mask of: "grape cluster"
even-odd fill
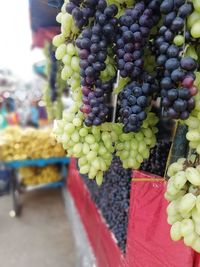
[[[80,37],[76,40],[76,44],[79,49],[80,65],[81,71],[80,69],[80,74],[82,78],[82,86],[88,86],[92,87],[95,83],[96,79],[100,78],[100,72],[105,70],[106,66],[105,62],[107,58],[108,54],[108,48],[109,42],[114,40],[117,24],[117,19],[113,17],[117,14],[118,10],[115,4],[108,6],[104,0],[100,0],[97,6],[97,10],[95,14],[95,21],[93,26],[85,28],[82,32]]]
[[[195,108],[190,115],[190,116],[185,122],[185,123],[188,127],[188,131],[186,137],[189,142],[189,146],[193,149],[195,149],[198,154],[200,155],[200,115],[200,93],[199,91],[195,97],[195,99],[196,103]],[[196,72],[196,77],[195,84],[199,89],[200,83],[200,72]]]
[[[111,80],[107,82],[103,83],[99,79],[97,84],[100,85],[94,89],[96,90],[92,90],[85,86],[82,87],[82,92],[83,96],[82,100],[83,104],[81,108],[80,109],[83,113],[87,115],[86,119],[85,120],[85,124],[86,126],[90,126],[95,125],[95,126],[100,125],[104,122],[105,122],[107,118],[109,113],[109,109],[106,104],[106,97],[108,92],[112,91],[113,81]]]
[[[68,155],[79,158],[78,162],[81,174],[87,174],[90,179],[96,179],[97,184],[101,184],[103,180],[103,173],[110,167],[113,152],[116,151],[116,154],[122,162],[124,168],[131,168],[138,169],[140,166],[144,158],[148,158],[150,148],[154,146],[156,142],[155,134],[158,130],[155,126],[157,122],[157,118],[153,113],[149,112],[147,117],[142,126],[141,131],[135,134],[133,133],[123,133],[122,124],[116,123],[104,123],[99,126],[88,127],[84,125],[84,115],[79,109],[79,105],[74,105],[71,109],[63,113],[63,119],[55,122],[54,129],[54,133],[58,142],[61,142]]]
[[[51,101],[53,102],[55,101],[57,96],[56,87],[56,79],[57,67],[57,63],[55,55],[55,51],[53,50],[51,44],[49,47],[49,54],[51,62],[51,67],[48,79],[49,79],[49,83],[51,90]]]
[[[69,42],[65,44],[65,48],[61,55],[60,53],[59,55],[58,50],[56,54],[58,58],[62,59],[62,62],[64,65],[61,72],[61,78],[65,81],[67,81],[67,83],[70,87],[72,91],[72,99],[78,103],[81,103],[82,96],[81,87],[81,81],[79,73],[80,72],[80,68],[79,64],[80,60],[78,56],[78,52],[77,48],[73,43]]]
[[[61,12],[57,14],[56,21],[61,24],[61,33],[57,35],[53,38],[53,44],[57,47],[63,44],[67,39],[71,39],[72,38],[79,33],[79,30],[75,24],[75,23],[71,14],[69,14],[66,10],[67,1],[65,1],[61,9]]]
[[[145,111],[146,107],[147,107],[149,102],[148,99],[148,93],[149,95],[151,89],[150,84],[146,83],[145,82],[142,86],[138,83],[133,81],[125,86],[125,87],[119,95],[119,99],[120,109],[119,111],[120,117],[124,126],[123,130],[124,130],[125,133],[132,132],[137,132],[139,131],[144,120],[146,119],[147,115]]]
[[[125,252],[127,235],[128,220],[129,204],[130,197],[131,179],[131,169],[124,169],[120,160],[118,157],[114,156],[111,164],[108,171],[104,172],[104,183],[99,188],[94,181],[89,180],[87,176],[82,176],[82,177],[88,188],[90,192],[92,200],[93,200],[101,212],[107,223],[109,228],[114,234],[117,240],[119,246],[123,252]]]
[[[123,133],[123,129],[121,124],[112,125],[115,131],[119,137],[115,142],[116,154],[120,159],[122,161],[124,169],[125,168],[129,168],[138,169],[143,161],[143,160],[148,158],[149,156],[149,150],[156,144],[156,140],[155,133],[157,132],[157,128],[154,126],[157,124],[158,120],[154,113],[149,112],[139,132],[135,133],[132,132],[128,133]]]
[[[70,0],[66,5],[66,11],[70,14],[71,14],[75,22],[76,26],[80,29],[85,26],[89,23],[89,19],[93,17],[95,14],[96,10],[96,6],[98,2],[98,0],[87,0],[83,1],[79,0]]]
[[[89,179],[96,179],[97,184],[101,184],[103,180],[103,172],[108,169],[112,160],[112,154],[114,151],[113,142],[115,142],[118,137],[112,130],[112,125],[108,123],[105,123],[100,126],[96,126],[88,127],[83,124],[84,118],[83,112],[79,111],[79,105],[74,105],[71,109],[63,113],[63,119],[56,122],[54,128],[54,134],[56,135],[56,139],[60,142],[62,142],[63,146],[67,151],[67,155],[71,157],[79,157],[78,163],[80,168],[80,174],[88,174]]]
[[[193,38],[198,39],[196,38],[200,38],[200,2],[197,0],[193,0],[192,2],[194,9],[192,13],[190,15],[187,20],[187,25],[189,29],[189,32]]]
[[[177,241],[183,239],[185,245],[193,248],[196,252],[200,253],[200,193],[200,165],[195,163],[196,160],[194,156],[194,160],[187,161],[186,159],[182,158],[176,162],[170,165],[168,171],[168,175],[170,178],[167,184],[167,189],[165,194],[165,198],[171,203],[167,206],[168,222],[171,226],[170,234],[173,241]]]
[[[142,74],[144,61],[143,55],[145,46],[150,33],[151,28],[157,24],[159,20],[159,13],[160,1],[156,1],[152,0],[148,4],[144,1],[140,1],[135,4],[134,8],[126,9],[124,14],[119,18],[120,27],[120,31],[117,36],[116,45],[116,51],[118,68],[122,77],[130,77],[134,79],[138,77]]]
[[[46,73],[47,77],[47,81],[45,84],[43,91],[43,99],[46,105],[47,114],[49,119],[53,119],[55,118],[60,119],[62,115],[63,107],[62,101],[61,98],[63,92],[66,88],[66,83],[61,79],[60,74],[60,69],[61,65],[60,63],[56,61],[55,54],[55,50],[52,46],[52,45],[47,44],[44,49],[44,53],[47,59]]]
[[[163,115],[173,119],[187,119],[195,104],[194,99],[192,96],[196,94],[196,89],[193,84],[195,78],[194,73],[196,69],[197,65],[196,61],[191,57],[182,57],[181,53],[183,53],[185,43],[183,35],[178,34],[184,31],[185,23],[185,19],[192,11],[192,4],[177,0],[171,1],[164,0],[160,6],[160,10],[164,17],[163,20],[163,26],[159,29],[159,33],[155,41],[155,48],[157,52],[157,70],[158,74],[161,78],[160,85],[161,88],[162,104],[164,111]]]
[[[150,173],[158,175],[163,177],[165,172],[166,165],[169,153],[170,147],[170,143],[167,141],[159,140],[155,146],[155,147],[151,149],[149,158],[142,163],[140,169],[144,171],[150,172]]]

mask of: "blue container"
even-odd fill
[[[12,175],[12,171],[9,169],[8,169],[1,167],[0,170],[0,196],[4,195],[9,193],[10,185],[10,183]]]

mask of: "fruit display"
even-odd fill
[[[200,252],[200,233],[199,229],[200,215],[199,203],[200,197],[199,191],[200,187],[200,169],[199,160],[197,156],[192,158],[192,160],[186,160],[185,158],[181,158],[176,162],[170,165],[167,173],[170,178],[167,185],[167,190],[165,194],[166,199],[170,201],[170,202],[167,208],[168,222],[171,226],[170,234],[173,241],[177,241],[183,239],[185,245],[192,247],[195,251]]]
[[[89,180],[86,175],[81,175],[88,188],[90,192],[92,199],[97,206],[105,220],[109,228],[114,234],[118,244],[122,251],[125,252],[126,244],[127,233],[128,219],[129,206],[131,181],[131,169],[124,169],[120,160],[118,157],[114,156],[111,164],[108,170],[104,174],[104,180],[101,186],[102,187],[98,187],[94,180]]]
[[[20,182],[24,185],[28,186],[29,185],[36,185],[49,183],[59,181],[60,179],[60,171],[58,166],[54,165],[47,165],[49,166],[39,167],[23,167],[19,168],[19,174]]]
[[[63,114],[63,119],[55,123],[54,132],[58,141],[63,143],[63,146],[67,151],[68,156],[74,156],[79,158],[78,162],[81,174],[87,174],[90,179],[96,179],[96,182],[100,185],[103,179],[103,172],[107,170],[111,164],[113,151],[116,151],[116,155],[119,156],[122,161],[124,168],[139,168],[144,158],[148,158],[150,148],[154,146],[156,142],[155,134],[158,130],[154,127],[157,122],[157,118],[153,113],[149,113],[140,132],[136,133],[123,133],[122,124],[118,123],[105,123],[99,126],[88,127],[84,125],[84,116],[77,106],[73,106],[72,108]]]
[[[40,129],[30,128],[26,128],[14,127],[10,126],[1,131],[0,132],[0,159],[3,161],[21,160],[26,159],[47,158],[52,157],[63,157],[65,154],[65,152],[60,144],[58,144],[54,137],[51,133],[52,129],[48,128]]]
[[[131,168],[138,169],[144,160],[149,158],[150,151],[156,144],[156,124],[158,120],[151,111],[153,103],[158,103],[162,109],[161,116],[171,119],[180,119],[188,122],[190,113],[195,109],[195,96],[197,92],[196,77],[198,53],[196,46],[196,41],[192,35],[191,22],[196,4],[191,1],[187,3],[179,1],[156,0],[129,2],[122,4],[118,1],[109,2],[104,0],[96,1],[79,1],[69,0],[64,3],[56,19],[61,25],[61,33],[53,38],[53,44],[56,48],[55,57],[62,65],[61,77],[69,85],[74,104],[70,111],[64,112],[61,120],[56,121],[54,131],[57,140],[63,144],[69,155],[79,158],[80,173],[88,175],[90,179],[96,179],[98,184],[102,184],[103,172],[110,167],[113,151],[120,157],[124,168]]]
[[[47,81],[45,84],[43,92],[43,98],[45,102],[46,106],[46,109],[48,116],[49,119],[60,119],[62,115],[63,107],[62,99],[61,99],[63,92],[66,88],[66,83],[61,78],[60,71],[61,73],[61,67],[60,62],[56,61],[55,54],[55,50],[52,44],[47,43],[44,50],[45,56],[46,54],[47,64],[46,69]]]
[[[170,148],[171,144],[170,142],[161,140],[158,140],[156,146],[151,149],[149,158],[144,161],[141,165],[140,169],[163,177],[165,173],[166,166]]]
[[[70,110],[64,111],[61,119],[55,122],[54,131],[55,137],[67,151],[68,155],[78,158],[80,173],[85,175],[90,179],[95,179],[98,185],[103,184],[104,173],[112,166],[113,153],[121,160],[124,169],[142,169],[163,176],[170,147],[169,141],[157,140],[159,121],[163,120],[167,124],[176,121],[178,125],[184,125],[179,134],[189,127],[186,137],[194,153],[200,154],[200,94],[199,90],[200,82],[199,62],[200,50],[199,42],[200,34],[200,5],[198,0],[147,0],[129,1],[115,0],[111,1],[99,0],[66,0],[56,20],[61,24],[61,33],[53,38],[53,44],[56,48],[55,57],[62,64],[61,76],[67,83],[70,89],[74,104]],[[168,210],[170,224],[177,224],[172,226],[172,237],[182,229],[178,239],[184,236],[184,242],[199,252],[200,244],[198,233],[198,226],[194,226],[194,218],[190,213],[198,199],[198,184],[191,185],[199,175],[198,165],[190,159],[180,159],[169,167],[168,174],[170,178],[168,182],[166,197],[171,203]],[[191,209],[184,210],[185,203],[191,203]],[[159,110],[158,116],[154,114],[155,107]],[[193,232],[190,237],[186,234]],[[167,140],[173,141],[170,136]]]

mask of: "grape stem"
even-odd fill
[[[116,118],[117,104],[118,94],[115,94],[114,91],[118,86],[119,84],[120,76],[120,72],[118,69],[117,74],[116,83],[115,83],[113,87],[114,87],[114,89],[112,94],[113,96],[112,101],[113,107],[112,120],[113,124],[115,122]]]

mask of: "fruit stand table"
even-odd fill
[[[20,215],[21,207],[20,199],[20,195],[21,193],[33,190],[40,189],[54,188],[61,187],[64,185],[67,172],[66,165],[68,165],[70,161],[70,159],[66,157],[58,158],[60,157],[56,158],[48,158],[32,159],[20,160],[10,161],[4,162],[4,165],[12,171],[12,177],[10,183],[10,189],[12,197],[13,203],[13,210],[12,210],[10,215],[14,217]],[[53,165],[58,163],[61,167],[60,176],[61,176],[59,181],[48,183],[30,186],[23,186],[20,182],[20,181],[18,177],[18,169],[22,167],[27,167],[29,166],[34,167],[32,166],[43,167],[49,165]]]

